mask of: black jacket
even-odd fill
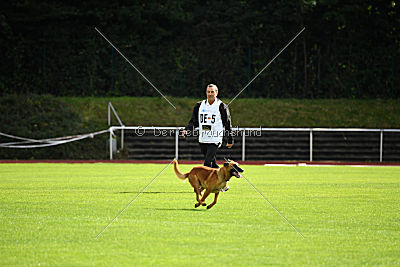
[[[222,102],[221,103],[219,107],[219,111],[221,115],[221,119],[223,124],[224,129],[223,144],[233,144],[232,130],[231,119],[229,109],[227,105]],[[186,125],[185,130],[194,132],[194,129],[199,127],[198,115],[200,106],[202,102],[207,100],[203,100],[198,102],[197,102],[193,110],[192,117],[189,122],[187,126]]]

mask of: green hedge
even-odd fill
[[[400,100],[380,99],[375,100],[343,99],[321,99],[317,100],[303,99],[244,98],[233,101],[229,106],[232,118],[232,125],[242,127],[325,127],[338,128],[342,127],[353,128],[400,128]],[[115,97],[111,98],[93,97],[74,97],[62,98],[71,108],[82,115],[83,120],[87,123],[96,123],[98,129],[106,127],[107,115],[107,103],[111,101],[122,121],[125,125],[138,126],[183,126],[187,124],[191,116],[193,108],[196,102],[202,98],[179,98],[167,96],[170,101],[175,105],[176,110],[172,107],[161,97]],[[231,99],[221,98],[225,103],[229,103]],[[113,125],[118,125],[117,120],[113,118]]]
[[[35,139],[41,139],[86,133],[98,130],[94,123],[84,122],[78,113],[73,111],[63,100],[47,95],[8,95],[0,98],[0,118],[1,132],[8,134]],[[95,159],[106,157],[106,136],[97,136],[93,139],[88,139],[67,144],[43,148],[29,149],[0,148],[0,158],[5,159]],[[1,143],[18,141],[9,138],[1,137]]]
[[[107,103],[111,101],[125,125],[136,126],[185,126],[190,118],[194,104],[201,99],[167,97],[178,109],[172,108],[163,98],[137,97],[117,97],[111,98],[89,97],[55,97],[48,95],[7,95],[0,98],[0,132],[8,133],[13,135],[38,139],[86,133],[107,129]],[[250,98],[246,99],[236,99],[230,106],[233,126],[248,127],[327,127],[338,128],[342,127],[355,128],[400,128],[400,100],[367,100],[333,99],[316,100]],[[12,149],[0,148],[0,159],[102,159],[107,158],[106,145],[108,134],[103,134],[94,138],[52,147],[36,149]],[[0,137],[0,143],[12,141],[8,138]],[[113,118],[113,125],[118,125],[117,121]],[[225,103],[229,103],[229,99],[222,99]]]

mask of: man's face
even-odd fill
[[[218,92],[215,87],[207,87],[207,91],[206,91],[208,102],[214,102],[216,97],[218,94]]]

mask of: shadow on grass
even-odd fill
[[[142,194],[192,194],[195,192],[182,191],[180,192],[142,192]],[[137,194],[141,192],[133,191],[123,191],[121,192],[115,192],[115,194]]]
[[[204,212],[208,210],[206,209],[199,209],[191,208],[193,209],[187,208],[154,208],[151,210],[157,210],[174,211],[187,211]],[[150,209],[152,208],[148,208],[146,209]]]

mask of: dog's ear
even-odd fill
[[[228,167],[230,165],[229,162],[225,162],[224,165],[224,167]]]

